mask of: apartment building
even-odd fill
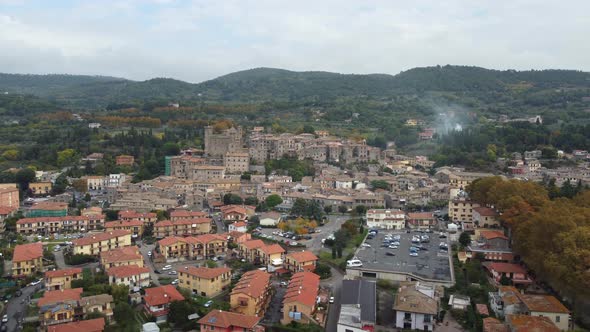
[[[179,268],[178,271],[179,287],[190,291],[194,294],[206,297],[215,297],[223,291],[228,288],[231,282],[231,269],[225,267],[211,268],[204,267],[184,266],[183,268]]]
[[[293,321],[304,324],[317,323],[313,317],[315,313],[320,281],[320,277],[314,273],[308,272],[299,272],[292,275],[283,299],[283,305],[284,309],[283,316],[281,320],[281,324],[286,325]]]
[[[156,213],[150,212],[141,213],[141,212],[127,210],[125,211],[119,211],[118,216],[120,221],[131,221],[136,220],[140,221],[144,223],[149,223],[153,224],[157,221],[157,217]]]
[[[180,209],[176,209],[170,212],[170,220],[174,222],[175,221],[191,219],[203,218],[207,217],[208,214],[206,212],[196,211],[192,211]]]
[[[0,206],[0,234],[4,233],[5,229],[5,220],[10,217],[14,215],[18,209],[19,208]]]
[[[407,213],[407,224],[410,228],[419,229],[428,229],[432,228],[436,226],[436,219],[432,212],[418,212],[414,213]]]
[[[402,282],[396,295],[393,308],[396,316],[395,325],[398,329],[433,331],[435,324],[435,318],[438,314],[439,308],[439,299],[433,286],[427,286],[423,285],[418,282]]]
[[[102,230],[105,226],[105,215],[99,215],[73,216],[51,217],[43,217],[23,218],[18,220],[16,224],[16,229],[17,233],[26,235],[35,234],[45,235],[57,233],[84,232]]]
[[[0,188],[0,206],[7,207],[20,208],[20,202],[19,191],[16,184],[3,184]]]
[[[23,277],[32,276],[39,272],[43,272],[43,246],[41,242],[16,245],[14,249],[12,261],[12,275],[16,277]]]
[[[235,151],[237,152],[227,152],[224,156],[224,161],[225,171],[230,174],[241,174],[249,170],[249,165],[250,157],[247,151],[243,152]]]
[[[83,178],[86,180],[87,189],[90,191],[101,191],[105,189],[106,189],[107,182],[104,176],[87,176]]]
[[[70,283],[75,280],[82,280],[82,268],[71,268],[67,269],[48,271],[45,272],[45,277],[44,281],[46,290],[49,291],[55,290],[68,289],[72,288]]]
[[[270,301],[271,288],[270,279],[270,274],[264,271],[257,270],[245,272],[233,289],[230,295],[230,303],[231,311],[242,314],[263,317]]]
[[[188,155],[183,155],[181,156],[171,156],[166,158],[167,168],[166,175],[175,177],[181,179],[187,179],[189,175],[192,171],[195,166],[206,165],[207,163],[207,159]]]
[[[57,202],[46,201],[40,202],[35,204],[28,209],[24,214],[28,217],[63,217],[67,216],[68,207],[68,203],[62,202]]]
[[[151,281],[149,268],[136,265],[118,265],[120,266],[115,266],[105,269],[108,276],[109,284],[114,285],[120,285],[122,284],[128,286],[132,290],[137,287],[142,288],[149,287]]]
[[[139,220],[134,220],[126,221],[119,220],[115,221],[106,222],[104,227],[107,232],[117,230],[126,230],[131,232],[134,238],[142,235],[144,228],[144,223]]]
[[[398,209],[371,209],[366,211],[366,220],[368,228],[375,228],[390,229],[395,230],[404,229],[406,225],[406,217],[404,212]]]
[[[29,190],[31,190],[32,194],[35,195],[41,195],[45,196],[50,194],[52,190],[52,182],[31,182],[33,183],[29,183]]]
[[[174,221],[170,220],[165,220],[158,222],[154,225],[154,235],[158,238],[162,238],[170,236],[194,236],[202,234],[207,234],[211,232],[211,228],[212,218],[195,218],[193,219],[178,219]]]
[[[264,332],[265,330],[264,326],[259,325],[261,318],[256,316],[246,315],[218,310],[213,310],[198,321],[201,332],[217,331],[228,332],[236,331],[243,332]]]
[[[80,301],[83,290],[82,288],[76,288],[74,289],[63,289],[51,291],[46,291],[43,295],[43,297],[38,300],[37,305],[39,309],[39,321],[42,328],[46,328],[52,325],[67,323],[76,320],[76,310],[78,307],[78,301]]]
[[[296,252],[288,253],[285,257],[284,263],[284,267],[288,270],[292,272],[299,272],[306,271],[313,272],[315,269],[317,263],[318,257],[310,251],[302,251],[300,252]]]
[[[164,286],[154,287],[145,289],[145,294],[143,297],[144,309],[147,314],[155,317],[157,322],[163,322],[167,320],[167,316],[170,304],[174,301],[183,301],[184,298],[173,285],[166,285]]]
[[[102,266],[106,269],[113,267],[120,266],[135,265],[140,267],[144,267],[144,260],[137,246],[125,246],[127,247],[122,247],[100,252],[100,262]]]
[[[130,246],[131,244],[131,232],[124,230],[117,230],[101,233],[91,234],[83,238],[72,241],[73,243],[73,254],[99,255],[101,252],[123,247]]]
[[[464,195],[463,196],[459,196],[449,201],[448,211],[449,219],[454,222],[466,222],[473,223],[473,209],[479,207],[480,205],[472,201]]]
[[[190,260],[197,260],[215,257],[218,256],[224,256],[227,251],[227,234],[204,234],[190,237],[180,237],[170,236],[158,241],[156,248],[157,251],[169,262],[187,259]]]

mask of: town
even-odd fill
[[[576,319],[588,320],[588,303],[574,298],[576,283],[588,277],[569,275],[565,286],[574,287],[571,294],[554,285],[565,275],[541,277],[545,273],[527,251],[541,235],[526,222],[538,217],[534,213],[553,209],[544,188],[554,188],[565,197],[580,196],[576,209],[588,209],[589,196],[582,190],[590,184],[590,153],[578,149],[570,153],[535,150],[511,153],[511,158],[496,158],[505,173],[475,172],[452,166],[437,167],[428,157],[400,155],[393,143],[382,149],[368,144],[363,138],[338,137],[326,130],[298,133],[273,133],[268,127],[227,124],[203,128],[203,148],[188,148],[164,157],[165,174],[148,180],[134,181],[132,172],[64,178],[63,171],[36,171],[26,183],[28,191],[21,201],[18,183],[0,183],[0,222],[3,268],[1,287],[3,316],[1,331],[161,331],[184,330],[217,331],[335,331],[342,332],[420,330],[424,331],[553,332],[578,329]],[[77,161],[81,167],[99,167],[108,156],[122,169],[137,164],[133,156],[94,152]],[[542,159],[568,160],[567,166],[545,168]],[[558,264],[562,248],[551,248],[546,259]],[[65,178],[67,190],[55,195],[52,188]],[[419,132],[419,140],[433,139],[434,128]],[[99,123],[89,123],[93,130],[102,130]],[[418,120],[407,119],[406,126],[415,126]],[[567,203],[558,208],[574,213]],[[560,231],[547,223],[546,232]]]

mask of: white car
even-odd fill
[[[412,257],[418,257],[419,256],[417,252],[411,252],[408,254]]]
[[[362,242],[361,247],[370,248],[371,248],[371,245],[367,243],[363,243]]]
[[[149,256],[153,255],[152,254],[152,251],[148,251],[147,254]]]
[[[332,303],[330,304],[334,303],[335,300],[333,296],[332,295],[329,299],[329,303]]]
[[[168,274],[171,275],[176,275],[177,273],[177,271],[171,270],[173,271],[169,271]]]
[[[31,286],[35,286],[41,283],[43,279],[39,279],[39,280],[34,281],[30,283]]]
[[[8,316],[5,314],[2,319],[2,323],[7,323],[8,321]]]
[[[171,265],[167,265],[163,267],[162,270],[164,271],[171,270],[172,268],[172,266]]]
[[[173,285],[177,285],[179,283],[179,279],[176,279],[172,281],[171,284]]]

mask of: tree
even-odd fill
[[[84,197],[84,201],[89,202],[91,201],[91,195],[88,193],[86,193]]]
[[[254,196],[249,196],[244,200],[244,204],[246,205],[257,206],[258,204],[258,198]]]
[[[218,267],[216,262],[211,260],[207,260],[206,262],[206,266],[209,268],[214,268]]]
[[[52,187],[52,194],[55,195],[61,194],[66,191],[68,184],[67,177],[64,172],[57,177],[53,186]]]
[[[374,180],[370,182],[371,186],[375,189],[382,189],[386,190],[389,188],[389,184],[386,181],[382,180]]]
[[[124,302],[116,303],[113,313],[114,318],[118,325],[124,330],[130,331],[133,330],[137,331],[137,322],[135,318],[135,314],[133,309],[128,303]]]
[[[235,194],[229,193],[228,193],[223,196],[223,203],[226,205],[239,205],[243,204],[243,199],[239,196]]]
[[[318,263],[317,262],[314,272],[315,273],[320,276],[321,279],[326,279],[331,277],[332,275],[330,266],[326,264]]]
[[[283,200],[280,196],[276,194],[271,194],[273,195],[269,195],[265,200],[266,205],[271,209],[280,204],[284,201]]]
[[[194,312],[190,305],[187,301],[174,301],[170,303],[170,308],[168,316],[168,319],[172,322],[180,326],[183,326],[188,323],[188,316]]]
[[[174,156],[180,154],[180,149],[177,143],[171,142],[166,142],[162,147],[162,154],[165,156]]]
[[[4,158],[4,159],[13,161],[18,159],[19,157],[19,151],[15,149],[11,149],[4,151],[1,156]]]
[[[75,160],[76,151],[72,149],[66,149],[61,151],[57,152],[57,162],[58,166],[66,166],[72,164]]]
[[[29,168],[23,168],[16,173],[16,181],[19,185],[21,189],[21,190],[26,191],[29,187],[29,183],[36,179],[35,171]]]
[[[303,133],[315,134],[315,128],[312,126],[308,124],[304,125],[303,129]]]
[[[338,212],[343,214],[347,212],[348,212],[348,208],[346,206],[342,205],[341,205],[339,206],[338,207]]]
[[[333,209],[331,205],[327,205],[325,206],[324,207],[324,212],[327,214],[333,213],[332,212]]]
[[[355,210],[358,215],[363,215],[365,214],[367,210],[366,206],[362,205],[357,205],[359,206],[356,206]]]
[[[467,247],[471,242],[471,238],[470,234],[466,232],[462,232],[459,238],[459,242],[463,247]]]
[[[298,216],[302,216],[305,215],[307,208],[307,201],[301,198],[297,198],[293,204],[293,206],[291,209],[291,214]]]
[[[116,284],[111,286],[111,294],[113,297],[115,303],[126,302],[128,301],[129,288],[128,286],[123,284],[119,284],[119,285]]]

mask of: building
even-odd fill
[[[224,161],[225,171],[230,174],[241,174],[245,172],[248,172],[250,163],[249,165],[250,158],[248,152],[241,152],[235,151],[237,152],[227,152],[224,157]]]
[[[514,258],[514,254],[509,246],[509,240],[507,236],[505,236],[503,232],[499,230],[476,230],[475,235],[476,233],[475,240],[466,249],[469,258],[470,258],[478,254],[483,256],[484,259],[488,261],[512,262]]]
[[[485,317],[487,318],[483,318],[483,332],[509,332],[508,328],[504,323],[497,319],[492,317]]]
[[[542,316],[516,315],[506,315],[506,321],[507,325],[510,332],[528,332],[532,331],[537,332],[557,332],[561,330],[552,322],[550,318]]]
[[[126,221],[131,221],[136,220],[140,221],[144,223],[152,224],[156,222],[157,220],[157,214],[152,212],[141,213],[136,211],[131,211],[128,210],[124,211],[119,211],[118,215],[119,219],[119,220]]]
[[[12,263],[12,276],[19,277],[34,276],[35,274],[43,271],[43,246],[41,242],[16,245],[14,249]]]
[[[507,315],[518,314],[524,311],[523,303],[520,298],[520,294],[519,290],[512,286],[498,286],[498,292],[490,292],[489,295],[490,307],[495,314],[499,317],[504,317]]]
[[[17,210],[18,212],[18,208],[14,207],[8,207],[0,206],[0,234],[4,232],[5,230],[5,220],[10,217],[14,215]]]
[[[138,247],[134,246],[125,246],[127,247],[122,247],[100,252],[100,262],[103,267],[107,269],[118,266],[122,266],[133,265],[143,267],[144,263],[143,257],[140,252]]]
[[[261,248],[265,246],[265,244],[262,240],[258,239],[246,241],[238,244],[239,257],[244,258],[250,262],[255,264],[260,262],[258,248]]]
[[[73,254],[82,254],[99,256],[101,252],[123,247],[130,246],[131,244],[131,232],[124,230],[117,230],[108,232],[93,234],[87,236],[73,241],[73,248],[72,250]]]
[[[520,298],[524,306],[524,314],[531,317],[543,317],[548,319],[560,330],[565,331],[570,329],[570,312],[556,297],[549,295],[520,294]]]
[[[284,267],[288,270],[292,272],[300,272],[305,271],[314,272],[318,258],[318,257],[310,251],[302,251],[300,252],[295,252],[289,253],[285,256]]]
[[[248,216],[248,212],[246,208],[239,206],[233,205],[231,206],[226,206],[221,209],[222,217],[223,220],[227,222],[236,221],[241,221],[246,220]]]
[[[135,288],[142,288],[149,287],[151,281],[149,268],[136,265],[122,265],[118,266],[111,267],[106,270],[108,276],[109,284],[114,285],[118,285],[123,284],[129,287],[131,290]]]
[[[77,311],[80,312],[81,310],[81,317],[85,318],[88,314],[93,313],[99,313],[105,316],[107,323],[113,322],[113,297],[108,294],[99,294],[91,296],[82,297],[79,302],[79,307],[82,309]]]
[[[389,209],[371,209],[366,211],[366,220],[368,228],[378,228],[398,230],[406,227],[406,221],[404,212],[398,209],[397,210]]]
[[[134,162],[134,157],[130,155],[118,155],[120,156],[116,156],[115,161],[117,166],[133,166]]]
[[[242,149],[242,129],[240,126],[221,130],[217,130],[211,126],[207,126],[204,130],[204,135],[205,155],[213,157],[224,157],[229,152],[235,152]]]
[[[33,183],[29,183],[29,190],[31,190],[32,194],[35,195],[41,195],[45,196],[50,194],[52,190],[52,183],[50,182],[31,182]]]
[[[29,210],[25,213],[27,217],[64,217],[67,215],[68,207],[68,203],[60,202],[55,202],[45,201],[37,203],[29,208]]]
[[[261,214],[260,217],[260,225],[263,226],[276,226],[280,222],[282,218],[280,213],[270,211],[272,212],[266,212]]]
[[[217,331],[226,332],[231,332],[235,331],[244,332],[264,332],[265,328],[258,324],[262,318],[250,315],[246,315],[218,310],[213,310],[198,321],[201,332]]]
[[[510,280],[512,284],[517,285],[523,286],[531,284],[532,282],[525,269],[520,265],[512,263],[496,262],[486,262],[481,265],[487,270],[489,275],[494,282],[498,285],[502,284],[502,279]]]
[[[490,228],[501,228],[500,222],[498,219],[498,215],[494,209],[486,207],[483,207],[474,207],[473,210],[472,217],[477,227]]]
[[[45,287],[47,291],[66,289],[71,289],[71,282],[74,280],[82,280],[82,268],[70,268],[67,269],[48,271],[45,272]]]
[[[233,223],[228,226],[228,230],[229,232],[233,232],[235,231],[245,233],[247,230],[247,223],[243,221],[238,221]]]
[[[106,189],[107,182],[105,177],[103,176],[86,176],[85,178],[87,186],[88,191],[101,191],[105,189]]]
[[[144,309],[147,314],[155,317],[157,322],[161,322],[166,321],[169,310],[170,303],[174,301],[183,301],[184,298],[173,285],[166,285],[164,286],[154,287],[145,289],[145,294],[143,297]]]
[[[208,217],[206,212],[196,211],[190,211],[181,209],[177,209],[170,212],[170,220],[174,222],[174,221],[192,219]]]
[[[167,262],[172,262],[182,260],[196,260],[216,257],[225,255],[227,250],[227,235],[219,234],[205,234],[192,237],[178,237],[170,236],[158,241],[156,248],[157,251],[163,255]]]
[[[143,235],[144,224],[141,220],[136,220],[126,221],[118,220],[116,221],[105,222],[105,231],[109,232],[116,230],[126,230],[131,232],[133,238]]]
[[[471,304],[471,300],[469,296],[465,296],[456,294],[451,294],[449,299],[448,304],[451,309],[463,310],[467,310],[467,309]]]
[[[154,235],[158,238],[163,238],[171,236],[194,236],[202,234],[207,234],[211,232],[211,228],[212,218],[202,218],[186,219],[178,219],[175,221],[169,220],[165,220],[158,222],[154,225]]]
[[[341,308],[337,328],[337,332],[345,332],[350,331],[355,332],[374,331],[376,323],[376,282],[360,279],[358,280],[343,280],[342,289]]]
[[[110,174],[106,177],[105,181],[106,186],[112,188],[116,188],[120,187],[125,183],[127,179],[127,175],[123,173],[120,173],[116,174]]]
[[[436,226],[436,219],[432,212],[418,212],[416,213],[408,213],[407,217],[408,221],[407,223],[410,228],[419,229],[429,229]]]
[[[471,201],[466,195],[460,195],[453,199],[449,201],[448,211],[449,219],[454,222],[473,222],[473,209],[480,206],[479,204]]]
[[[79,303],[83,289],[81,288],[76,288],[74,289],[65,289],[50,291],[46,291],[37,303],[39,310],[39,319],[40,323],[43,328],[53,325],[71,322],[75,320],[76,311],[79,307]]]
[[[283,317],[281,320],[281,324],[286,325],[293,321],[304,324],[317,323],[314,317],[319,289],[320,281],[320,277],[312,272],[299,272],[292,275],[283,299],[283,309],[284,307]]]
[[[33,234],[46,235],[57,233],[65,233],[95,231],[104,229],[105,225],[105,215],[99,215],[75,216],[47,217],[35,217],[19,219],[16,224],[16,229],[17,233],[22,234],[29,235]]]
[[[19,191],[16,184],[3,184],[3,186],[0,186],[0,206],[4,207],[8,207],[19,208],[20,206],[20,202]]]
[[[270,274],[264,271],[258,270],[254,270],[244,273],[230,294],[230,303],[231,311],[242,314],[263,317],[270,301],[271,289]]]
[[[48,326],[47,332],[77,332],[81,331],[88,332],[103,332],[105,325],[105,319],[101,317],[101,318],[66,323]]]
[[[228,288],[231,282],[231,269],[224,267],[213,268],[201,267],[186,266],[178,270],[179,287],[186,289],[198,295],[206,297],[214,297],[216,296]]]
[[[276,244],[265,245],[261,247],[256,248],[256,261],[263,265],[283,266],[283,254],[285,253],[285,249],[280,245],[275,243]]]
[[[423,285],[418,282],[402,282],[395,298],[393,309],[394,309],[396,316],[395,326],[400,329],[411,330],[433,331],[435,324],[435,318],[438,314],[439,310],[439,300],[435,288]]]

